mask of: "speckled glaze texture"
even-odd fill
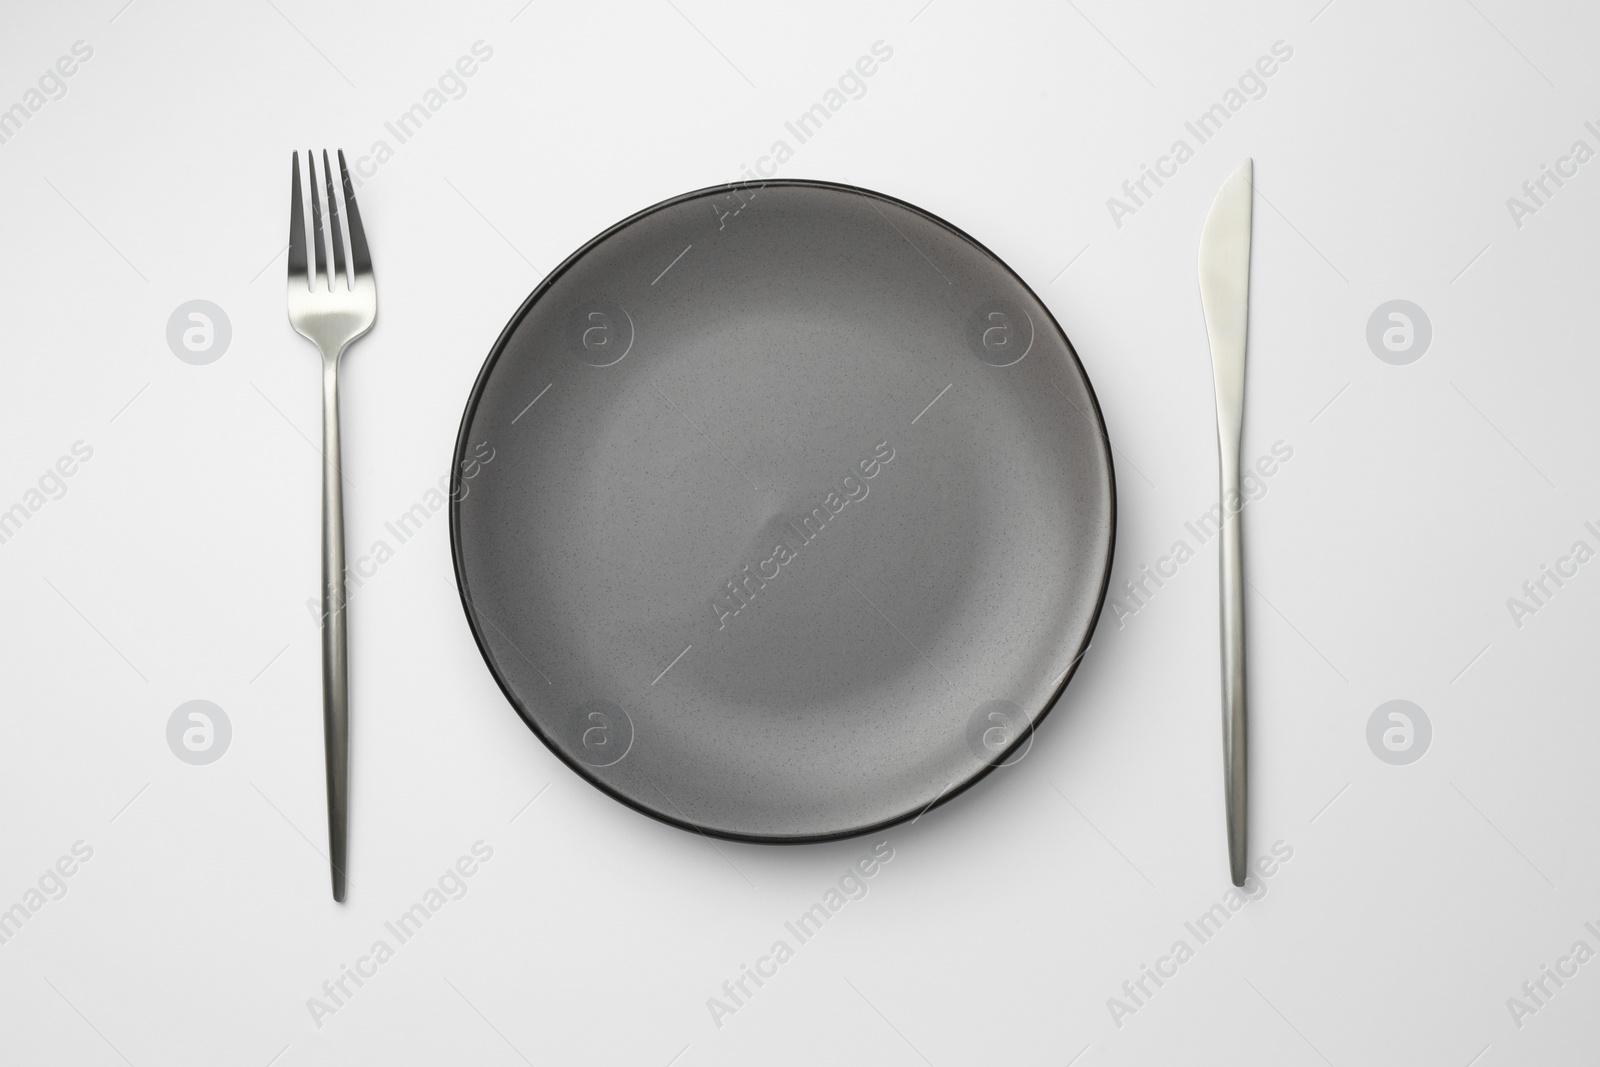
[[[1094,393],[1065,334],[1030,289],[989,251],[945,222],[901,202],[859,189],[813,182],[774,182],[694,192],[639,213],[589,243],[544,281],[508,324],[477,380],[458,436],[451,524],[456,572],[471,629],[493,674],[524,721],[573,769],[620,801],[670,823],[728,837],[778,842],[820,840],[872,831],[948,800],[1028,744],[1086,648],[1105,596],[1116,526],[1111,452]]]

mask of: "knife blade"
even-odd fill
[[[1224,182],[1213,201],[1202,230],[1199,255],[1199,285],[1213,363],[1217,411],[1220,501],[1222,516],[1219,544],[1221,663],[1225,804],[1230,872],[1233,885],[1243,887],[1247,873],[1247,761],[1245,645],[1241,532],[1240,451],[1243,424],[1254,162],[1247,158]]]

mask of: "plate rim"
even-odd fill
[[[1058,704],[1094,639],[1108,594],[1117,549],[1118,499],[1114,455],[1096,390],[1074,346],[1047,303],[1007,262],[964,230],[932,212],[895,197],[856,185],[809,178],[777,178],[712,185],[676,195],[636,211],[592,237],[551,270],[521,303],[496,338],[473,383],[459,425],[450,467],[449,528],[452,569],[467,624],[483,663],[518,717],[562,763],[593,787],[626,807],[677,829],[726,840],[758,844],[804,845],[844,840],[873,834],[917,818],[959,797],[1004,764],[1025,745]],[[712,195],[774,186],[821,189],[852,194],[888,203],[917,214],[963,239],[995,264],[1040,305],[1054,330],[1066,341],[1067,352],[1085,387],[1103,454],[1108,481],[1109,507],[1108,545],[1100,586],[1088,627],[1068,669],[1040,711],[1007,749],[960,783],[949,786],[925,807],[857,827],[824,833],[800,835],[744,834],[701,824],[647,807],[610,785],[565,751],[543,730],[503,676],[486,643],[469,594],[460,536],[460,488],[468,447],[468,432],[489,380],[519,326],[538,301],[582,258],[608,238],[649,216],[682,203]]]

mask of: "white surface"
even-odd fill
[[[700,0],[601,9],[539,2],[364,6],[106,2],[14,8],[0,42],[0,107],[81,39],[94,54],[0,151],[0,295],[7,349],[0,399],[0,508],[81,439],[94,455],[0,550],[4,688],[2,908],[79,840],[94,854],[0,951],[0,1060],[76,1064],[592,1063],[1443,1064],[1574,1063],[1600,1033],[1600,963],[1589,962],[1518,1028],[1505,1002],[1600,922],[1594,644],[1600,564],[1588,564],[1518,629],[1505,602],[1600,519],[1592,323],[1600,163],[1590,162],[1519,229],[1505,199],[1584,138],[1600,14],[1581,5],[1460,2],[1024,6],[943,1],[776,9]],[[1120,457],[1117,585],[1156,561],[1214,498],[1213,391],[1194,268],[1200,223],[1221,179],[1249,154],[1258,178],[1245,456],[1294,449],[1245,516],[1252,692],[1253,853],[1294,848],[1254,901],[1203,946],[1183,926],[1225,896],[1213,540],[1119,630],[1111,616],[1029,756],[948,807],[887,834],[895,859],[719,1028],[706,1007],[875,841],[780,849],[712,843],[625,810],[567,772],[513,715],[476,654],[453,587],[443,515],[397,550],[353,600],[354,799],[350,901],[328,899],[314,596],[318,564],[317,361],[286,321],[281,279],[290,150],[389,141],[396,152],[360,190],[381,293],[378,326],[348,357],[344,382],[349,548],[354,559],[444,474],[467,390],[500,327],[547,269],[609,223],[669,195],[736,177],[879,39],[894,56],[780,172],[876,187],[937,212],[993,247],[1052,305],[1087,364]],[[1114,226],[1105,199],[1159,155],[1276,40],[1294,55],[1143,207]],[[336,1013],[314,1024],[306,1000],[352,963],[477,840],[494,857]],[[1364,739],[1372,710],[1394,697],[1416,701],[1433,721],[1432,750],[1409,767],[1381,763]],[[1425,308],[1435,337],[1420,362],[1389,366],[1367,348],[1367,316],[1395,297]],[[209,767],[181,763],[164,739],[172,709],[199,697],[227,710],[232,748]],[[232,347],[207,367],[179,362],[164,339],[170,312],[199,297],[227,310]],[[404,146],[384,130],[480,39],[494,57]],[[1106,1001],[1181,938],[1195,956],[1118,1027]]]

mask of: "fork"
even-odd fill
[[[340,200],[335,194],[328,154],[323,151],[327,206],[326,236],[313,152],[308,151],[314,273],[308,272],[307,245],[298,151],[292,155],[293,166],[287,296],[288,315],[294,329],[318,347],[323,363],[322,626],[322,680],[330,861],[333,899],[342,903],[346,890],[349,790],[349,710],[344,548],[338,397],[338,363],[346,348],[370,329],[376,316],[376,289],[365,235],[342,149],[338,152],[349,241],[348,270],[340,217]]]

